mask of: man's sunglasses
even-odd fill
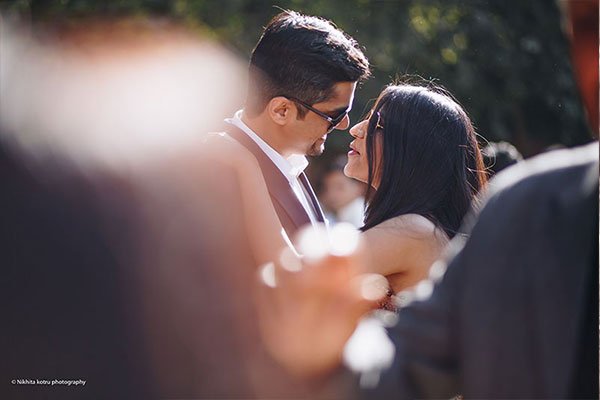
[[[348,114],[350,110],[350,108],[344,111],[339,115],[335,117],[332,117],[326,114],[321,111],[314,108],[303,101],[294,97],[288,96],[281,96],[287,98],[292,101],[301,105],[313,112],[330,123],[326,133],[329,133],[337,126],[341,123]]]

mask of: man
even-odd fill
[[[360,315],[366,311],[374,296],[365,296],[364,286],[349,287],[346,279],[358,257],[345,257],[353,246],[345,246],[343,254],[337,241],[312,251],[322,257],[300,272],[292,273],[282,268],[276,270],[276,288],[264,292],[268,301],[276,303],[271,314],[264,313],[265,338],[272,354],[291,371],[300,376],[322,378],[335,371],[344,355],[348,366],[361,374],[361,385],[368,398],[450,398],[459,394],[467,398],[598,398],[598,142],[583,147],[547,153],[508,169],[497,176],[479,215],[468,222],[470,238],[465,244],[460,238],[452,242],[449,260],[432,265],[430,279],[420,283],[405,301],[395,324],[386,331],[369,321],[363,323],[344,347]],[[574,40],[573,47],[590,44],[583,52],[587,63],[597,63],[598,1],[572,1],[570,5],[573,18],[589,17],[596,22],[586,25],[585,36],[591,40]],[[589,121],[598,121],[598,108],[588,107]],[[583,86],[592,85],[597,96],[598,84],[597,75]],[[286,320],[286,310],[293,310],[295,318]],[[582,62],[575,60],[576,71],[581,72]],[[575,37],[584,35],[582,29],[574,29]],[[584,104],[594,104],[586,96]],[[341,243],[351,243],[347,236]]]
[[[322,210],[303,171],[309,163],[304,156],[319,156],[323,151],[327,135],[335,129],[347,129],[350,124],[348,114],[351,108],[357,83],[369,76],[368,60],[359,48],[356,41],[338,29],[330,22],[317,17],[303,15],[292,11],[285,11],[274,17],[268,25],[253,52],[250,60],[248,93],[245,107],[228,120],[227,133],[252,152],[258,161],[269,190],[273,205],[283,227],[290,238],[302,225],[324,222]]]

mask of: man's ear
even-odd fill
[[[287,124],[291,119],[291,118],[295,118],[295,107],[292,107],[292,102],[288,99],[282,96],[278,96],[271,99],[267,105],[266,109],[269,116],[276,124],[282,126]]]

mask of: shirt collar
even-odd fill
[[[225,122],[232,124],[241,130],[251,138],[272,161],[278,168],[289,180],[293,179],[297,179],[300,174],[305,170],[309,163],[305,156],[298,154],[294,154],[286,158],[275,150],[256,133],[243,122],[241,118],[243,110],[238,110],[232,118],[225,119]]]

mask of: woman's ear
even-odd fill
[[[287,124],[290,119],[296,117],[292,114],[295,114],[295,109],[296,108],[292,107],[292,102],[288,99],[282,96],[278,96],[271,99],[267,105],[267,111],[270,118],[278,125],[282,126]]]

